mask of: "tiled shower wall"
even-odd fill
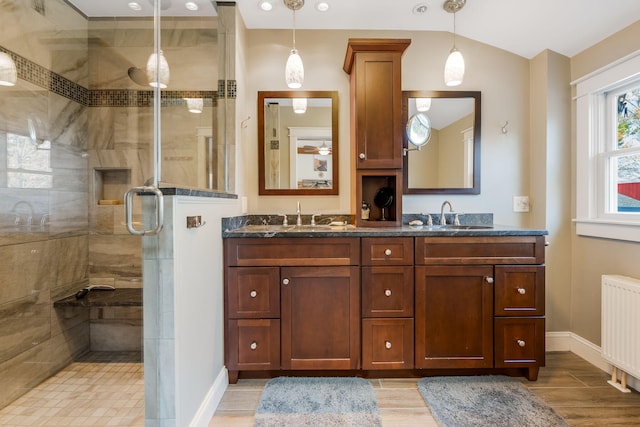
[[[89,21],[60,0],[49,0],[36,9],[32,0],[0,1],[0,50],[9,51],[18,65],[18,84],[12,88],[0,87],[0,260],[0,408],[64,366],[76,356],[89,348],[89,312],[85,309],[52,309],[53,301],[73,293],[89,283],[108,283],[120,287],[141,287],[141,241],[125,232],[123,206],[98,206],[98,199],[121,199],[125,188],[142,185],[151,175],[150,154],[153,113],[151,92],[128,79],[127,69],[132,66],[144,67],[152,41],[152,21]],[[186,64],[172,67],[172,81],[178,90],[163,91],[163,146],[164,181],[200,187],[202,177],[194,175],[194,164],[201,153],[192,141],[214,133],[217,58],[215,21],[198,22],[193,20],[186,23],[167,21],[165,54],[171,64]],[[205,97],[204,113],[198,115],[187,112],[183,97]],[[195,73],[186,61],[195,59],[213,73]],[[15,177],[21,173],[35,175],[37,184],[25,184]],[[39,170],[31,171],[26,166],[31,155],[41,158]],[[11,134],[24,136],[17,155],[16,144],[9,141]]]
[[[5,405],[66,365],[77,355],[87,350],[89,341],[88,312],[72,310],[53,310],[53,300],[74,292],[88,282],[88,189],[87,185],[88,111],[81,101],[82,93],[64,93],[64,87],[69,80],[86,88],[88,76],[87,22],[60,0],[48,0],[42,13],[33,8],[33,1],[0,1],[0,46],[18,55],[19,79],[15,87],[0,87],[0,260],[0,407]],[[17,144],[13,135],[22,135]]]

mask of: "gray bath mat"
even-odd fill
[[[473,376],[469,377],[431,377],[421,379],[418,383],[418,389],[439,425],[443,427],[491,426],[496,427],[555,427],[568,426],[564,419],[560,416],[542,400],[536,396],[525,386],[515,379],[504,376]]]
[[[321,426],[325,427],[338,426],[378,427],[382,425],[374,391],[370,382],[360,378],[320,377],[278,377],[267,382],[262,394],[255,416],[254,426],[258,427],[279,426]]]

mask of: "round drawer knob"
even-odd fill
[[[386,349],[390,349],[392,346],[391,342],[389,341],[385,341],[385,347]]]
[[[390,297],[392,295],[392,291],[390,289],[386,289],[384,293],[386,297]]]
[[[363,153],[360,153],[359,156],[359,158],[364,160],[366,157],[367,156]]]
[[[250,293],[250,297],[253,298],[255,298],[257,295],[257,291],[253,290]]]
[[[526,343],[524,340],[517,340],[517,344],[521,347],[525,347]]]
[[[526,294],[526,290],[523,288],[517,288],[518,293],[522,295]]]
[[[494,281],[493,277],[486,277],[485,279],[487,283],[492,284],[494,283]]]
[[[251,350],[256,350],[257,348],[257,344],[256,342],[252,342],[250,345]]]
[[[392,252],[391,249],[385,249],[384,253],[385,253],[386,256],[390,256]]]
[[[290,282],[291,281],[287,278],[286,278],[282,280],[283,285],[288,285]]]

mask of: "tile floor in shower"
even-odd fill
[[[0,426],[65,426],[115,426],[144,427],[144,406],[143,367],[140,353],[109,353],[91,353],[74,363],[0,411]],[[640,426],[640,394],[636,390],[628,394],[622,393],[605,383],[609,376],[597,368],[570,352],[547,353],[547,366],[541,369],[538,381],[530,382],[522,378],[522,382],[563,416],[570,426]],[[416,379],[372,379],[384,427],[437,426],[416,388]],[[255,409],[266,380],[242,380],[228,388],[209,426],[241,426],[252,427]]]
[[[74,362],[0,411],[0,426],[55,426],[59,427],[76,426],[140,426],[144,426],[144,386],[142,356],[140,352],[92,352]]]

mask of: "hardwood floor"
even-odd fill
[[[608,384],[609,375],[570,352],[553,352],[546,355],[546,367],[541,369],[538,380],[533,383],[522,378],[522,382],[564,417],[571,426],[640,426],[640,392],[622,393]],[[372,379],[380,410],[383,426],[409,427],[413,426],[432,427],[438,426],[416,388],[417,379]],[[261,392],[266,380],[239,380],[237,384],[229,386],[209,426],[253,426],[254,413],[260,398]]]

